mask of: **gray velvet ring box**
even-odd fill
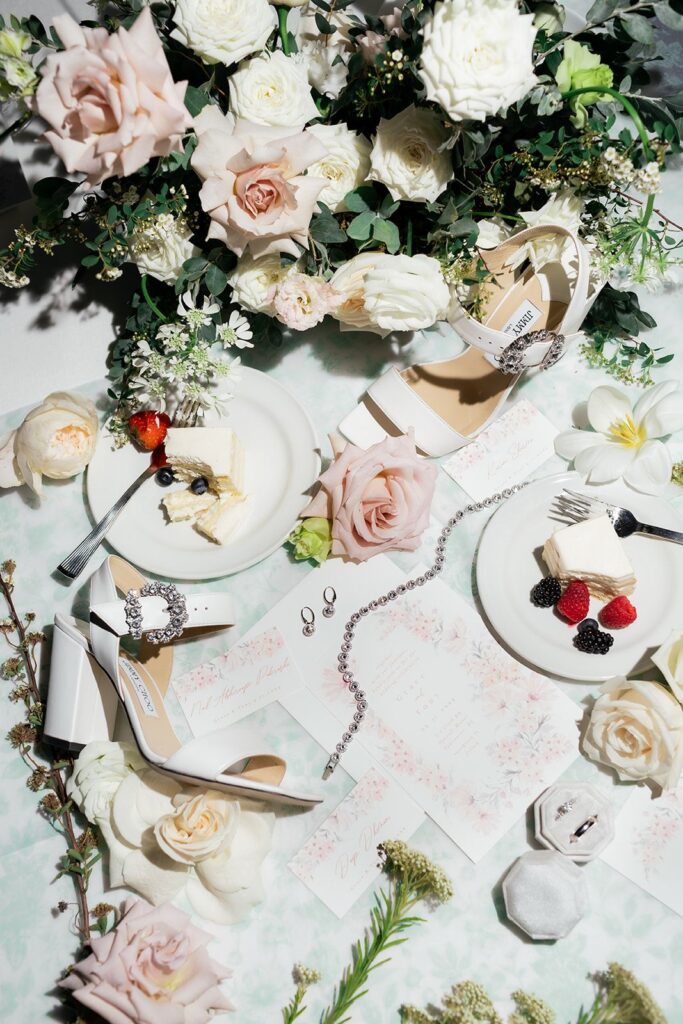
[[[507,917],[534,940],[556,940],[565,937],[583,917],[588,907],[588,893],[584,873],[568,858],[554,851],[544,850],[528,852],[518,858],[504,879],[502,887]]]

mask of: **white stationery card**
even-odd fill
[[[653,799],[651,791],[645,786],[635,788],[617,817],[615,839],[601,855],[603,860],[677,913],[683,917],[683,887],[680,879],[683,860],[683,781],[676,790]]]
[[[309,839],[289,864],[290,869],[303,882],[340,918],[347,912],[356,900],[380,873],[377,851],[378,844],[387,839],[408,839],[424,820],[423,811],[391,778],[377,768],[370,768],[344,799]]]
[[[195,668],[174,681],[173,686],[194,735],[199,735],[234,722],[278,699],[284,694],[302,688],[303,681],[279,630],[274,626],[251,633],[225,654]]]
[[[455,453],[443,465],[444,471],[476,501],[480,501],[490,494],[519,483],[531,474],[554,454],[554,440],[558,432],[554,425],[528,400],[522,399],[477,436],[475,440]]]

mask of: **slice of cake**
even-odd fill
[[[216,495],[209,492],[201,495],[194,494],[189,488],[173,492],[161,500],[171,523],[192,520],[204,513],[219,500]]]
[[[219,544],[223,544],[233,536],[238,527],[243,521],[246,514],[248,502],[246,498],[233,495],[225,495],[217,500],[205,513],[197,518],[195,525],[200,532],[210,539]]]
[[[632,566],[608,516],[602,515],[560,529],[547,540],[543,549],[543,557],[552,576],[565,583],[573,579],[583,580],[594,597],[603,600],[609,600],[621,594],[628,595],[634,591],[636,580]]]
[[[244,449],[231,428],[194,427],[190,428],[169,428],[165,441],[166,455],[177,479],[190,483],[198,477],[205,477],[211,490],[217,494],[242,494],[244,483]]]

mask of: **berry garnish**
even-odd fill
[[[168,460],[166,455],[165,446],[162,444],[157,446],[152,453],[151,460],[151,465],[152,465],[158,468],[168,465]]]
[[[156,473],[156,480],[160,485],[165,487],[170,485],[174,480],[174,474],[172,469],[168,466],[161,466]]]
[[[590,600],[588,588],[582,580],[572,580],[567,587],[556,605],[557,611],[571,623],[575,624],[585,618],[588,612]]]
[[[606,628],[615,629],[623,628],[629,625],[637,619],[637,611],[628,598],[622,595],[615,598],[602,608],[599,614],[600,623]]]
[[[531,600],[534,605],[544,608],[553,606],[559,599],[561,595],[561,587],[559,581],[552,576],[548,576],[535,585],[531,592]]]
[[[588,629],[599,630],[599,625],[598,621],[592,618],[586,618],[579,623],[577,628],[579,633],[583,632]]]
[[[208,482],[206,478],[201,476],[194,479],[191,484],[191,489],[194,494],[199,495],[204,494],[208,488]]]
[[[153,410],[143,410],[133,414],[128,421],[128,425],[132,438],[147,450],[153,450],[163,443],[170,425],[171,421],[167,414]]]
[[[609,634],[596,629],[591,628],[580,631],[574,636],[573,641],[574,646],[581,652],[592,654],[606,654],[612,646],[615,638]]]

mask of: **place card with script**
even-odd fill
[[[173,682],[173,686],[193,733],[199,735],[237,721],[278,699],[285,693],[299,689],[303,686],[303,681],[286,645],[283,635],[277,627],[272,627],[250,635],[231,648],[227,653],[196,667]]]
[[[340,918],[344,915],[379,874],[377,845],[385,839],[408,839],[424,820],[424,813],[397,783],[377,768],[370,768],[289,863],[289,868],[303,882]]]
[[[443,467],[446,473],[476,501],[482,500],[489,495],[521,482],[554,455],[554,439],[559,431],[529,400],[522,399],[479,434],[475,440],[452,455]]]

